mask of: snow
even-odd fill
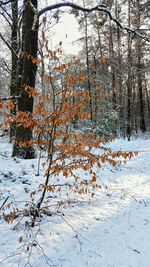
[[[150,140],[148,137],[135,139],[130,142],[120,139],[108,144],[111,149],[115,151],[119,150],[128,151],[139,151],[138,155],[125,163],[119,164],[112,170],[107,165],[103,171],[95,170],[99,178],[102,188],[98,190],[92,199],[89,195],[79,196],[79,201],[77,201],[78,196],[72,194],[68,195],[64,192],[57,194],[53,194],[53,198],[49,198],[53,213],[48,216],[44,215],[36,224],[34,228],[28,226],[28,217],[15,219],[11,224],[7,224],[1,216],[0,223],[0,267],[7,267],[27,266],[40,267],[48,266],[69,267],[150,267],[150,255],[149,251],[150,245],[150,162]],[[11,149],[11,145],[2,143],[0,146],[0,207],[8,196],[9,197],[1,212],[7,212],[7,205],[12,202],[11,210],[14,206],[23,207],[26,200],[31,202],[30,193],[34,190],[38,191],[38,185],[43,182],[43,168],[41,164],[39,177],[37,173],[38,159],[32,160],[27,160],[13,159],[10,157]],[[59,212],[56,213],[56,205],[58,200],[72,200],[71,205],[59,203]],[[80,176],[87,176],[80,170]],[[34,198],[38,197],[39,192]]]

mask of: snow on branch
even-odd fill
[[[69,2],[60,2],[62,3],[58,3],[51,5],[47,6],[39,11],[37,14],[37,18],[36,19],[45,13],[45,12],[53,10],[58,8],[65,7],[70,7],[73,9],[74,9],[85,12],[90,13],[94,11],[100,11],[104,12],[109,15],[110,20],[114,21],[121,29],[126,31],[131,34],[133,34],[133,36],[137,36],[144,40],[148,42],[150,42],[150,39],[146,36],[142,35],[139,31],[123,26],[117,19],[113,17],[110,11],[106,6],[107,5],[101,4],[91,8],[88,8],[80,6],[80,5]],[[17,1],[15,0],[10,0],[3,2],[4,1],[0,1],[0,7],[4,5],[6,5],[12,2]]]
[[[0,1],[0,8],[2,5],[6,5],[12,2],[15,2],[17,0],[10,0],[3,2],[4,1]]]
[[[0,96],[0,101],[5,101],[12,100],[16,100],[20,98],[21,96],[19,94],[18,96],[14,96],[4,97]]]
[[[85,12],[90,13],[94,11],[100,11],[104,12],[109,15],[110,20],[115,22],[121,29],[127,31],[127,32],[137,36],[143,39],[148,42],[150,42],[150,39],[146,36],[143,35],[137,31],[133,29],[126,27],[123,26],[117,19],[113,17],[109,9],[104,5],[103,4],[95,6],[96,7],[90,8],[82,7],[82,6],[69,2],[63,2],[55,4],[48,6],[47,6],[39,11],[38,13],[38,17],[39,17],[45,13],[45,12],[53,10],[58,8],[65,7],[72,7],[70,8]]]

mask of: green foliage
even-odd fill
[[[110,112],[106,112],[98,115],[98,116],[94,121],[88,120],[84,120],[82,127],[83,132],[86,133],[90,131],[97,134],[95,135],[98,137],[111,137],[115,135],[117,130],[117,113],[113,111]],[[78,125],[78,128],[81,128],[81,125]]]
[[[95,124],[95,127],[98,132],[99,137],[100,136],[109,137],[115,135],[115,133],[117,130],[117,113],[113,111],[109,112],[106,112],[104,113],[100,116],[98,118]]]

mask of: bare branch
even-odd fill
[[[1,14],[5,19],[9,26],[11,27],[11,23],[7,17],[4,11],[2,12],[0,12],[0,16]]]
[[[85,12],[91,13],[92,12],[99,9],[100,8],[105,9],[106,11],[106,6],[104,5],[98,5],[92,8],[88,8],[80,6],[76,4],[70,2],[66,2],[62,3],[63,2],[55,4],[54,4],[46,7],[42,9],[38,12],[38,16],[40,16],[46,12],[49,11],[62,7],[71,7],[71,8]]]
[[[11,74],[11,70],[5,60],[2,60],[1,65],[0,63],[0,68],[1,68],[7,72],[7,73]]]
[[[121,29],[127,31],[130,35],[130,33],[139,37],[143,39],[148,42],[150,42],[150,39],[146,36],[143,35],[137,31],[133,29],[127,28],[129,27],[124,27],[117,19],[113,17],[109,9],[104,5],[98,5],[92,8],[88,8],[80,6],[76,4],[69,2],[65,2],[63,3],[59,3],[52,5],[46,7],[42,9],[38,12],[38,17],[39,17],[45,13],[45,12],[53,10],[58,8],[65,7],[72,7],[70,8],[85,12],[90,13],[94,11],[104,12],[109,15],[110,20],[115,22]]]
[[[39,17],[45,13],[45,12],[53,10],[58,8],[65,7],[70,7],[73,9],[74,9],[85,12],[90,13],[94,11],[100,11],[104,12],[109,15],[110,20],[114,21],[121,29],[127,31],[130,35],[130,33],[139,37],[142,39],[143,39],[148,42],[150,42],[150,39],[146,36],[143,35],[136,30],[128,28],[129,27],[124,27],[117,19],[113,17],[110,11],[106,6],[107,5],[100,4],[102,5],[98,5],[92,8],[89,8],[83,7],[79,5],[69,2],[63,2],[55,4],[46,7],[42,9],[37,13],[38,17]],[[15,0],[9,0],[5,2],[1,1],[0,2],[0,7],[4,5],[6,5],[12,2],[17,1]]]
[[[20,98],[20,94],[19,96],[15,96],[3,97],[0,96],[0,101],[4,101],[13,100],[17,99],[16,100]]]
[[[6,5],[12,2],[15,2],[17,0],[9,0],[5,2],[1,1],[0,2],[0,7],[4,5]]]
[[[1,5],[1,10],[2,8],[3,12],[5,12],[8,17],[7,20],[8,20],[8,18],[12,21],[12,17],[7,10],[6,7],[2,6]],[[9,23],[10,23],[10,22],[9,21]]]
[[[8,42],[8,40],[7,42],[1,33],[0,32],[0,37],[7,46],[18,60],[18,56],[12,47]]]

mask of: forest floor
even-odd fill
[[[150,267],[150,138],[143,137],[128,141],[119,139],[108,145],[114,150],[133,151],[139,151],[138,155],[134,157],[126,163],[119,164],[112,170],[107,165],[102,172],[96,170],[102,187],[92,198],[88,195],[78,196],[71,194],[64,195],[60,192],[49,198],[53,213],[49,216],[45,215],[37,222],[34,228],[30,227],[28,223],[28,217],[23,216],[8,224],[1,214],[0,223],[0,267],[21,267],[28,266],[39,267],[53,266],[62,267]],[[31,192],[35,190],[43,182],[42,169],[42,164],[40,170],[40,175],[37,176],[38,159],[30,160],[11,159],[11,148],[10,144],[2,143],[0,146],[0,202],[1,212],[7,219],[7,214],[10,209],[23,207],[24,203],[31,200]],[[59,207],[59,212],[56,212],[57,201],[59,197],[59,203],[64,200],[66,196],[71,201],[70,205],[66,204]],[[81,172],[80,175],[86,175]]]

